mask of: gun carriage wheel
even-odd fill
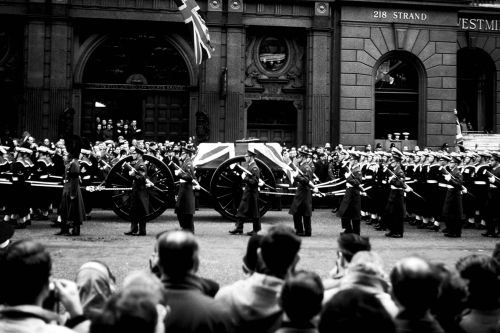
[[[146,217],[147,222],[159,216],[166,210],[172,199],[174,194],[174,179],[168,167],[163,162],[152,156],[144,155],[143,158],[147,166],[147,177],[154,185],[148,188],[149,196],[150,212]],[[106,189],[112,191],[111,195],[112,209],[117,215],[126,220],[130,220],[130,196],[132,184],[132,177],[128,175],[128,170],[123,168],[123,164],[127,162],[131,162],[133,158],[129,156],[124,158],[114,165],[110,171],[105,181]],[[115,188],[118,190],[113,190]]]
[[[246,161],[244,156],[237,156],[227,160],[218,166],[213,175],[210,184],[210,190],[214,199],[214,208],[223,216],[234,221],[237,220],[236,214],[240,201],[244,185],[241,176],[242,171],[238,169],[235,165]],[[274,191],[275,187],[275,178],[271,169],[264,163],[260,160],[256,158],[255,160],[261,172],[261,179],[266,183],[261,188],[262,191]],[[261,217],[271,208],[274,197],[268,194],[259,193],[260,215]]]

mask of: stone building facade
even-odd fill
[[[457,120],[452,110],[458,109],[458,120],[470,123],[472,130],[500,133],[500,5],[494,1],[473,2],[458,0],[420,2],[416,1],[347,0],[343,1],[288,1],[220,0],[198,1],[216,51],[200,67],[195,63],[190,27],[184,24],[174,2],[169,0],[12,0],[0,2],[0,109],[3,135],[19,135],[25,129],[38,138],[59,136],[62,115],[74,112],[72,131],[92,139],[95,134],[96,118],[137,120],[147,140],[181,140],[193,135],[210,142],[229,142],[246,137],[256,137],[289,145],[322,145],[326,143],[360,146],[386,141],[388,134],[400,133],[400,145],[437,147],[445,143],[454,144]]]

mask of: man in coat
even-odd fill
[[[255,161],[256,154],[253,148],[248,148],[245,158],[248,168],[249,173],[245,172],[240,173],[245,185],[239,206],[237,210],[237,215],[238,221],[236,222],[235,229],[229,231],[230,234],[234,235],[243,233],[243,225],[245,220],[252,221],[254,229],[246,234],[250,236],[257,234],[261,230],[259,201],[259,183],[261,182],[260,177],[260,170]]]
[[[129,175],[133,178],[132,189],[130,196],[130,209],[131,227],[129,231],[124,233],[125,235],[140,236],[146,236],[146,217],[149,213],[149,201],[148,184],[146,174],[146,165],[143,159],[144,151],[136,147],[132,152],[133,160],[130,164],[125,164],[128,169]]]
[[[462,217],[463,213],[462,200],[462,195],[463,177],[458,165],[461,163],[461,155],[457,153],[451,153],[450,156],[443,156],[448,162],[449,172],[445,169],[444,174],[444,178],[447,182],[447,190],[444,202],[442,216],[445,220],[447,232],[443,236],[456,238],[461,237],[462,227]]]
[[[179,177],[180,184],[175,207],[175,211],[177,215],[180,226],[184,231],[188,231],[194,234],[194,229],[193,216],[195,212],[195,200],[193,188],[193,182],[195,183],[194,188],[199,190],[199,186],[196,180],[195,173],[191,157],[195,150],[190,146],[187,145],[182,147],[180,158],[181,163],[180,168],[175,170],[175,175]]]
[[[341,218],[341,223],[344,233],[351,233],[360,234],[361,204],[361,197],[360,192],[362,180],[361,168],[359,163],[360,153],[356,151],[350,151],[352,162],[345,169],[344,175],[346,180],[346,188],[344,196],[337,214],[337,216]]]
[[[296,235],[310,237],[312,233],[311,221],[312,211],[312,191],[318,192],[312,181],[314,177],[310,162],[312,155],[307,149],[299,149],[296,161],[297,163],[296,179],[297,185],[297,189],[292,204],[288,213],[293,216],[293,218]]]
[[[385,208],[385,216],[388,226],[389,232],[385,234],[386,237],[399,238],[403,238],[403,224],[406,212],[404,194],[406,188],[405,179],[405,175],[401,166],[401,162],[403,158],[403,154],[396,148],[392,148],[392,158],[388,167],[390,191],[388,201]]]
[[[496,152],[491,153],[492,156],[490,161],[491,171],[488,175],[489,187],[489,191],[488,200],[486,206],[486,233],[483,233],[482,236],[489,237],[500,237],[500,210],[499,206],[500,202],[500,153]]]

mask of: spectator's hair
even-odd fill
[[[250,237],[248,241],[247,246],[246,252],[243,258],[243,271],[248,274],[250,274],[256,271],[258,262],[258,250],[260,247],[263,237],[263,235],[258,235],[258,234]]]
[[[392,333],[396,331],[394,322],[378,298],[372,294],[357,288],[342,289],[334,295],[325,305],[321,314],[319,325],[319,333],[350,333],[377,331],[387,333]]]
[[[90,328],[90,333],[114,333],[131,332],[154,333],[157,325],[158,315],[156,305],[152,294],[143,290],[133,289],[131,290],[125,290],[112,296],[108,301],[101,314],[96,317],[92,322]]]
[[[52,266],[51,258],[49,253],[42,244],[29,240],[19,240],[11,244],[4,252],[1,263],[2,271],[0,275],[0,294],[4,303],[11,306],[22,305],[34,305],[44,288],[48,287]]]
[[[158,245],[159,265],[162,273],[172,279],[181,279],[189,274],[193,269],[196,271],[198,267],[198,254],[199,246],[194,236],[190,233],[182,231],[174,231],[160,236],[158,240]]]
[[[264,273],[278,277],[284,278],[286,275],[289,269],[294,263],[301,246],[301,239],[297,236],[291,228],[284,225],[278,225],[270,228],[263,238],[261,244],[261,255],[264,266]]]
[[[355,254],[361,251],[371,251],[371,245],[368,237],[364,237],[353,233],[344,233],[338,237],[337,241],[339,250],[347,262],[350,262]]]
[[[123,282],[123,286],[124,290],[142,290],[148,292],[152,294],[154,298],[155,304],[161,304],[166,306],[166,298],[165,291],[163,285],[160,280],[157,276],[145,271],[137,271],[133,272],[126,276]]]
[[[287,278],[281,292],[280,299],[282,308],[291,322],[298,324],[307,324],[321,311],[324,289],[321,279],[316,273],[307,271],[299,271]]]
[[[490,256],[481,254],[472,254],[458,260],[456,266],[462,278],[468,280],[468,288],[469,294],[467,302],[468,306],[474,309],[491,309],[499,307],[500,287],[500,266],[498,262]]]
[[[390,278],[393,289],[393,295],[406,312],[416,316],[422,316],[433,306],[437,299],[439,291],[439,279],[433,266],[424,259],[416,257],[408,257],[397,262],[390,274]]]

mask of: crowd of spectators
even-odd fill
[[[241,280],[222,287],[215,281],[199,276],[198,269],[201,260],[199,243],[193,234],[182,231],[163,232],[157,236],[154,253],[150,259],[149,270],[129,273],[119,288],[111,271],[105,263],[97,261],[86,262],[77,272],[75,282],[51,277],[52,258],[46,248],[38,242],[26,239],[9,242],[13,230],[5,229],[7,224],[0,224],[0,332],[88,332],[92,333],[129,332],[153,333],[160,332],[276,332],[280,333],[301,332],[392,332],[461,333],[500,332],[500,242],[492,254],[472,254],[462,257],[452,268],[414,256],[401,259],[387,273],[380,257],[372,247],[368,238],[353,234],[340,234],[337,244],[337,261],[328,278],[322,280],[315,272],[296,269],[302,251],[301,240],[290,227],[282,225],[271,226],[266,233],[250,237],[242,264],[243,270]]]

